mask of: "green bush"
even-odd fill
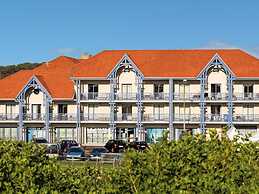
[[[145,152],[128,151],[125,155],[122,163],[119,167],[110,169],[99,167],[100,168],[87,166],[78,168],[61,167],[55,160],[48,159],[45,155],[45,149],[37,145],[10,141],[0,141],[0,193],[86,193],[258,193],[259,189],[259,146],[253,143],[247,143],[239,144],[235,141],[232,142],[223,137],[220,141],[216,135],[212,135],[209,141],[203,136],[192,137],[186,134],[180,141],[168,142],[165,138],[157,144],[153,145]]]

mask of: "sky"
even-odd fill
[[[95,54],[106,49],[189,49],[212,48],[241,48],[254,55],[259,56],[259,0],[224,0],[44,0],[40,1],[32,0],[1,0],[0,5],[0,65],[16,64],[26,62],[39,62],[48,61],[60,55],[65,55],[74,57],[78,57],[83,53]]]

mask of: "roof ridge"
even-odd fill
[[[221,51],[234,50],[238,50],[243,51],[239,48],[196,48],[198,49],[192,48],[194,49],[107,49],[102,51],[102,52],[98,53],[95,55],[94,56],[103,52],[115,52],[118,51],[116,52],[129,51],[218,51],[216,50]]]

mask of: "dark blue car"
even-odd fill
[[[67,153],[66,155],[66,159],[69,160],[84,160],[85,158],[85,153],[84,149],[78,146],[73,146],[69,148]]]
[[[108,153],[108,150],[104,148],[93,148],[93,149],[90,156],[90,160],[93,160],[100,159],[102,153]]]

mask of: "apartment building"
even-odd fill
[[[239,49],[218,49],[215,50],[107,50],[85,59],[78,59],[62,56],[41,65],[32,70],[24,70],[0,80],[0,138],[12,138],[20,140],[29,141],[34,137],[44,137],[51,142],[55,142],[61,139],[74,139],[84,145],[102,145],[110,139],[123,139],[127,141],[142,140],[153,142],[162,136],[163,131],[168,130],[171,139],[177,138],[184,131],[194,132],[198,130],[203,132],[211,128],[234,127],[242,133],[255,133],[259,127],[259,59]]]

